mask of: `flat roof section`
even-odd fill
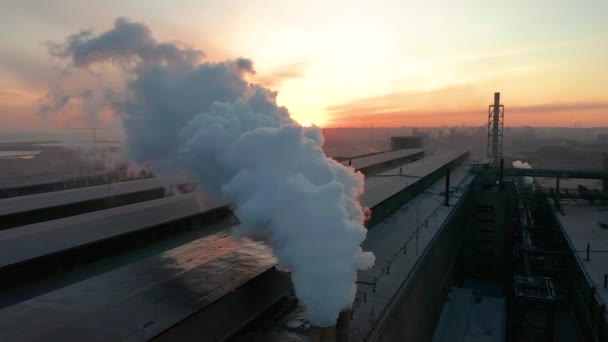
[[[217,202],[199,203],[195,194],[185,194],[90,213],[66,218],[23,226],[7,230],[0,231],[0,269],[67,250],[147,229],[224,206],[226,204]]]
[[[365,181],[365,191],[362,197],[363,204],[371,208],[375,206],[405,188],[417,182],[422,178],[443,167],[447,164],[461,157],[469,151],[466,150],[447,150],[428,155],[421,159],[373,176],[367,177]]]
[[[501,342],[505,340],[506,313],[506,306],[505,299],[501,297],[476,296],[471,289],[451,287],[449,291],[448,298],[444,306],[433,338],[433,342]]]
[[[555,216],[559,222],[577,258],[579,263],[596,289],[596,292],[600,297],[604,303],[608,303],[608,288],[604,288],[604,275],[608,273],[608,225],[608,209],[604,206],[592,205],[585,201],[574,202],[562,200],[560,204],[565,214],[555,213]],[[589,261],[586,260],[587,251],[587,243],[590,246]]]
[[[0,178],[0,190],[22,187],[48,185],[55,183],[75,180],[74,174],[65,172],[59,172],[57,173],[52,173],[32,175],[16,178]],[[113,173],[109,173],[105,171],[88,171],[86,176],[80,177],[81,179],[103,177],[113,175]]]
[[[135,180],[123,182],[112,183],[108,185],[100,185],[52,192],[0,199],[0,216],[29,211],[42,208],[62,206],[68,204],[110,197],[130,193],[154,189],[164,188],[162,182],[157,178],[146,178],[148,179]]]
[[[194,241],[160,254],[123,267],[0,310],[0,340],[6,341],[29,340],[70,340],[115,341],[121,340],[144,341],[152,338],[222,298],[238,294],[238,288],[274,266],[276,262],[268,246],[246,239],[235,241],[228,232],[221,232]],[[208,329],[223,329],[212,326]],[[225,315],[231,310],[224,310]]]
[[[381,171],[383,169],[394,167],[396,162],[397,164],[419,159],[423,157],[425,153],[425,149],[405,149],[401,150],[381,153],[368,156],[342,161],[342,164],[346,166],[351,166],[356,169],[367,175]]]

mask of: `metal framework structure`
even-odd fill
[[[504,106],[500,104],[500,93],[496,92],[494,95],[494,104],[489,106],[488,117],[488,127],[487,150],[487,156],[497,160],[502,156],[503,146],[503,135],[504,113]]]

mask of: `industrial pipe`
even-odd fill
[[[448,167],[446,170],[445,197],[445,206],[450,206],[449,201],[450,183],[450,170]]]
[[[500,163],[499,181],[499,187],[502,189],[504,186],[504,160],[505,159],[501,158]]]
[[[602,154],[603,158],[603,171],[608,171],[608,153],[604,153]],[[605,176],[602,181],[602,189],[604,194],[608,194],[608,180]]]

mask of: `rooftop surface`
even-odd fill
[[[69,249],[170,222],[179,219],[197,214],[224,205],[220,203],[200,203],[194,194],[185,194],[119,207],[61,219],[43,222],[0,231],[0,268],[48,255],[64,250]]]
[[[363,204],[369,207],[373,207],[384,200],[416,182],[423,177],[442,167],[467,152],[466,150],[448,150],[429,154],[423,158],[403,165],[379,174],[368,176],[365,181],[365,191],[362,197]]]
[[[228,288],[234,288],[273,266],[276,261],[267,247],[253,242],[234,242],[227,231],[218,235],[189,243],[172,250],[128,265],[116,271],[105,273],[0,310],[0,340],[64,339],[85,335],[97,340],[116,340],[123,339],[144,340],[154,336],[178,320],[191,314],[195,308],[193,303],[207,303]],[[368,293],[367,303],[357,302],[352,323],[361,335],[375,322],[369,319],[369,311],[375,309],[377,313],[390,304],[396,290],[404,281],[453,208],[443,206],[444,176],[430,187],[373,229],[362,247],[375,252],[377,260],[373,269],[360,273],[359,278],[377,281],[377,291],[373,293],[360,284],[358,290]],[[13,229],[0,233],[0,267],[86,243],[188,216],[202,211],[192,194],[155,200]],[[367,179],[366,192],[378,192],[375,196],[390,196],[392,191],[402,189],[463,153],[459,152],[438,153],[403,167],[403,173],[414,177],[394,176],[390,171],[377,178]],[[469,165],[464,164],[452,171],[452,203],[462,196],[472,177],[469,173]],[[23,321],[41,322],[43,328],[30,331],[24,328]],[[406,240],[408,245],[408,253],[395,259],[394,255]],[[385,269],[389,263],[399,271],[387,275]],[[134,319],[117,321],[116,317],[124,317],[125,313]],[[424,223],[424,227],[416,235],[416,226]],[[203,208],[214,208],[213,203]]]
[[[362,245],[363,249],[373,251],[376,257],[376,262],[371,269],[359,272],[358,280],[376,283],[376,292],[372,291],[372,286],[358,285],[358,291],[366,293],[367,300],[362,302],[361,298],[354,303],[351,336],[355,340],[362,340],[375,323],[385,319],[380,313],[394,304],[394,298],[399,295],[398,289],[409,277],[412,270],[441,227],[455,207],[454,205],[465,192],[473,178],[469,171],[470,165],[464,164],[451,171],[451,206],[447,207],[443,205],[444,196],[439,193],[445,189],[445,176],[441,178],[423,192],[403,206],[399,210],[369,231],[367,238]],[[392,271],[387,273],[389,265]],[[405,245],[405,255],[402,249]]]
[[[0,310],[0,341],[20,341],[81,340],[85,335],[87,340],[98,341],[148,340],[255,277],[277,263],[268,246],[245,239],[236,242],[227,230],[204,237],[165,252],[128,265],[111,272],[105,273]],[[22,322],[30,322],[36,325],[35,329]]]
[[[452,287],[449,292],[447,301],[443,309],[433,338],[433,342],[499,342],[504,341],[505,336],[506,314],[506,306],[505,299],[497,297],[475,296],[472,290],[467,288],[460,288]]]
[[[148,178],[146,179],[127,181],[87,187],[22,196],[0,199],[0,216],[30,211],[42,208],[46,208],[110,197],[124,194],[156,189],[163,188],[163,183],[157,178]]]
[[[80,178],[104,177],[112,174],[105,170],[98,171],[88,170],[86,176],[81,177],[73,172],[61,172],[41,174],[29,175],[21,177],[9,178],[0,178],[0,189],[5,188],[13,188],[25,186],[41,185],[45,184],[68,181]]]
[[[608,289],[604,287],[604,276],[608,271],[608,230],[599,225],[608,224],[608,207],[599,205],[593,205],[584,200],[575,201],[571,200],[562,200],[560,204],[565,214],[555,213],[555,216],[558,220],[572,249],[577,257],[578,262],[587,275],[587,279],[595,286],[597,293],[604,303],[608,303]],[[590,260],[586,262],[586,255],[587,243],[590,247]]]
[[[356,169],[362,169],[374,165],[379,164],[393,160],[415,155],[425,151],[425,149],[417,148],[415,149],[405,149],[394,151],[386,152],[364,157],[357,158],[350,160],[346,160],[342,162],[343,165],[348,166],[350,161],[353,165],[349,165]]]

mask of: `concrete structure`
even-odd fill
[[[164,197],[165,191],[162,183],[157,177],[145,179],[114,183],[103,185],[78,188],[69,190],[57,191],[0,199],[0,230],[81,214]]]

